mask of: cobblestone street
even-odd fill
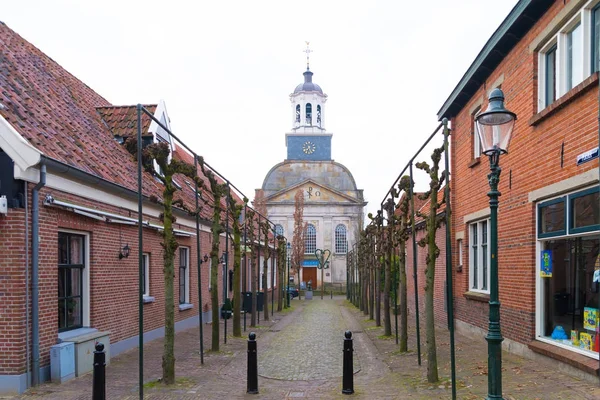
[[[176,334],[177,384],[166,388],[156,381],[161,375],[162,339],[151,342],[145,346],[145,399],[223,399],[242,398],[281,399],[289,398],[332,399],[349,398],[341,394],[342,382],[342,351],[344,330],[351,330],[354,334],[354,398],[367,399],[450,399],[451,395],[447,330],[438,330],[438,361],[441,381],[434,385],[426,383],[426,358],[423,353],[423,365],[418,367],[414,332],[410,333],[409,353],[399,355],[394,339],[382,336],[383,331],[342,297],[320,300],[317,295],[314,300],[293,300],[293,310],[275,314],[274,321],[261,321],[259,327],[246,330],[244,338],[230,337],[219,353],[207,352],[202,366],[198,352],[198,329],[192,329]],[[561,373],[552,362],[540,363],[503,353],[504,393],[506,399],[600,399],[600,390],[597,386]],[[477,399],[485,397],[487,389],[486,361],[487,351],[484,338],[476,341],[456,335],[458,399]],[[138,399],[137,353],[135,349],[112,359],[107,369],[107,399]],[[60,385],[47,383],[20,396],[4,397],[13,399],[55,399],[66,400],[91,398],[92,376],[89,374]],[[259,395],[246,395],[246,336],[251,330],[257,332],[259,363]],[[209,350],[210,324],[204,327],[205,348]]]

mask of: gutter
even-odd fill
[[[45,159],[41,159],[41,164],[39,181],[32,191],[32,203],[33,207],[32,212],[32,310],[31,308],[32,319],[32,386],[37,386],[40,382],[40,355],[39,332],[39,190],[45,186],[46,182],[46,168]]]
[[[138,193],[121,185],[109,181],[69,165],[43,155],[41,157],[41,162],[47,165],[50,169],[59,173],[67,175],[111,192],[121,194],[125,197],[128,197],[137,201],[138,197]],[[173,212],[181,216],[190,217],[190,215],[185,211],[178,208],[174,207]],[[211,222],[207,219],[200,218],[200,221],[206,226],[210,226]],[[149,198],[147,196],[143,196],[145,201],[150,202]]]

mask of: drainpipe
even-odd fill
[[[25,296],[26,310],[26,362],[26,386],[28,389],[31,385],[31,376],[30,372],[31,368],[31,353],[29,345],[30,333],[29,323],[30,319],[29,315],[30,311],[30,279],[29,272],[30,274],[29,241],[29,237],[30,233],[29,228],[29,212],[28,203],[29,199],[28,192],[28,184],[26,180],[24,183],[25,211],[25,224],[26,228],[25,235],[25,244],[26,252],[25,250],[26,260],[26,292]]]
[[[32,386],[37,386],[40,382],[40,357],[39,334],[39,255],[39,190],[46,185],[46,165],[42,162],[40,172],[40,178],[38,183],[32,190],[32,283],[32,358]]]

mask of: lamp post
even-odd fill
[[[287,286],[286,284],[287,289],[286,291],[287,305],[288,309],[290,306],[290,295],[289,291],[290,271],[290,265],[291,245],[289,241],[287,244]]]
[[[490,189],[488,193],[490,209],[490,227],[491,231],[490,244],[490,290],[489,313],[489,326],[486,338],[488,345],[488,394],[487,399],[502,399],[501,344],[503,340],[500,328],[500,308],[498,282],[498,245],[497,212],[500,194],[498,187],[501,171],[499,164],[500,154],[506,154],[516,118],[516,114],[505,109],[503,91],[497,88],[490,93],[488,109],[476,116],[475,120],[483,151],[489,158],[491,171],[488,175]]]

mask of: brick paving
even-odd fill
[[[409,326],[409,353],[399,355],[394,339],[382,337],[383,331],[342,297],[332,299],[293,300],[293,310],[275,314],[274,321],[261,321],[257,328],[248,328],[243,338],[228,337],[227,344],[221,343],[221,351],[217,353],[206,351],[204,365],[200,365],[198,328],[177,333],[176,341],[176,366],[177,384],[168,388],[156,382],[161,374],[162,339],[145,344],[144,391],[145,399],[233,399],[237,398],[284,399],[304,398],[313,399],[340,399],[349,397],[341,394],[341,376],[343,332],[348,329],[353,332],[355,355],[354,399],[451,399],[448,340],[447,329],[438,329],[437,335],[440,382],[431,385],[426,382],[426,356],[422,356],[422,367],[417,364],[416,341],[413,326]],[[503,352],[503,386],[505,399],[600,399],[600,387],[559,372],[555,363],[529,360]],[[479,399],[485,397],[487,390],[487,344],[483,338],[473,339],[456,335],[458,399]],[[113,358],[107,369],[107,399],[139,399],[138,376],[138,354],[135,349]],[[61,385],[46,383],[20,396],[4,396],[11,399],[55,399],[66,400],[91,398],[92,375],[88,374]],[[246,338],[251,329],[257,333],[259,361],[259,395],[246,395]],[[210,348],[210,324],[204,327],[205,350]],[[424,329],[421,337],[424,344]]]

